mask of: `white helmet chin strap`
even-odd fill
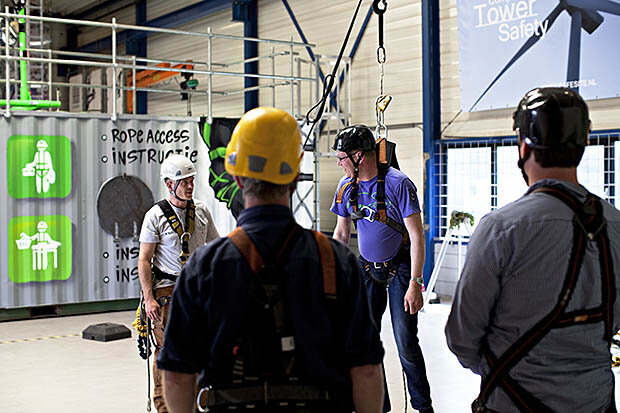
[[[170,192],[176,199],[182,202],[186,202],[192,199],[184,199],[179,197],[176,193],[177,190],[181,180],[179,179],[180,180],[176,180],[175,183],[174,187]]]

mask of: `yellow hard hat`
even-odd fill
[[[303,153],[301,146],[301,137],[297,121],[285,111],[278,109],[266,107],[260,107],[251,110],[243,115],[233,131],[231,139],[226,148],[225,165],[226,171],[232,175],[256,179],[282,185],[293,182],[297,177]]]

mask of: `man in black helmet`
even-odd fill
[[[587,105],[575,91],[563,88],[539,88],[528,92],[520,102],[514,115],[514,129],[518,135],[519,166],[529,187],[525,195],[516,201],[484,216],[469,243],[467,259],[461,275],[446,328],[447,343],[463,365],[482,377],[481,393],[471,406],[475,412],[616,412],[614,397],[614,376],[611,370],[609,349],[611,337],[620,327],[620,302],[617,298],[617,286],[620,278],[620,212],[607,202],[591,194],[578,183],[576,170],[587,143],[590,124]]]
[[[389,299],[392,324],[400,360],[405,374],[412,407],[420,412],[429,413],[433,412],[429,383],[427,379],[424,360],[417,336],[417,313],[423,306],[422,290],[423,280],[422,275],[424,259],[424,237],[415,185],[406,175],[397,169],[377,162],[375,139],[371,130],[362,124],[344,128],[337,136],[333,148],[337,153],[339,166],[343,168],[345,175],[339,183],[331,209],[338,217],[333,238],[348,244],[352,223],[356,225],[360,254],[358,261],[363,270],[365,284],[374,320],[379,328]],[[389,396],[386,390],[383,412],[391,411]]]

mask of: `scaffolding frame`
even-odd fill
[[[311,77],[295,76],[295,65],[303,63],[295,61],[299,53],[294,50],[301,47],[315,48],[314,44],[286,40],[266,39],[212,33],[210,26],[205,33],[153,27],[119,24],[114,17],[111,23],[54,18],[41,16],[11,14],[7,6],[4,13],[0,13],[0,18],[4,19],[7,27],[11,19],[25,18],[29,21],[66,24],[110,29],[112,41],[112,54],[106,54],[75,52],[47,49],[28,48],[28,54],[44,54],[48,57],[19,56],[10,54],[17,48],[6,44],[4,54],[0,55],[0,59],[5,60],[6,69],[10,62],[22,61],[52,65],[73,65],[81,67],[113,68],[112,84],[99,86],[112,91],[111,96],[116,96],[118,91],[121,95],[126,91],[133,91],[134,100],[138,91],[161,93],[181,93],[180,90],[169,90],[154,88],[140,88],[135,85],[135,72],[141,70],[180,71],[174,68],[156,67],[157,63],[189,63],[185,61],[158,59],[152,59],[133,56],[125,56],[117,54],[117,33],[122,30],[151,33],[183,35],[206,39],[207,43],[207,62],[191,62],[195,69],[183,69],[184,73],[207,75],[208,79],[206,91],[198,90],[184,90],[189,94],[206,94],[208,98],[208,118],[212,120],[212,94],[229,96],[263,88],[275,88],[279,86],[289,86],[291,91],[290,113],[295,114],[303,113],[300,107],[295,108],[295,104],[301,105],[300,99],[295,99],[296,89],[301,88],[302,82],[317,83],[318,76]],[[227,63],[213,63],[212,43],[214,39],[224,39],[262,43],[285,46],[287,50],[264,56]],[[226,76],[272,80],[272,83],[229,91],[214,91],[212,85],[213,76]],[[229,67],[263,59],[272,59],[273,74],[256,74],[213,69],[216,67],[225,69]],[[290,69],[287,74],[275,74],[275,59],[280,56],[290,56]],[[51,70],[48,70],[48,82],[32,81],[33,85],[85,87],[91,88],[96,86],[88,84],[70,84],[52,81]],[[134,82],[130,87],[118,83],[119,75],[126,71],[132,71]],[[112,99],[111,121],[115,121],[119,113],[124,113],[118,107],[116,99]],[[10,73],[7,69],[4,81],[7,95],[10,93],[8,85],[19,81],[10,77]],[[7,104],[3,116],[10,117],[12,108]]]
[[[5,61],[5,76],[0,82],[5,84],[6,105],[3,116],[10,119],[12,112],[10,101],[10,85],[20,83],[19,79],[11,79],[10,63],[18,64],[22,61],[47,66],[47,79],[33,80],[29,78],[28,85],[48,88],[48,98],[59,97],[59,91],[53,96],[55,87],[69,87],[101,89],[109,91],[107,101],[111,100],[111,111],[100,111],[109,114],[112,121],[116,121],[123,110],[127,91],[132,91],[133,107],[132,115],[136,114],[137,92],[201,95],[207,95],[207,118],[210,123],[213,118],[213,95],[232,96],[250,91],[271,88],[271,105],[276,107],[276,88],[288,86],[290,91],[289,112],[301,122],[307,110],[318,100],[323,88],[323,73],[331,73],[337,57],[315,54],[314,61],[301,58],[298,48],[316,48],[315,44],[294,41],[292,37],[288,40],[266,39],[213,33],[210,26],[205,33],[172,29],[122,24],[117,23],[116,18],[111,18],[111,23],[46,17],[41,15],[18,15],[9,12],[9,7],[5,7],[5,12],[0,14],[7,28],[11,20],[22,18],[30,24],[56,23],[109,29],[111,33],[111,54],[90,53],[42,48],[27,47],[25,57],[20,55],[17,47],[6,44],[0,58]],[[313,182],[312,188],[303,193],[296,191],[298,197],[293,199],[293,212],[306,211],[315,229],[320,230],[320,207],[319,184],[320,158],[336,156],[330,152],[330,142],[333,135],[351,123],[351,59],[344,57],[339,71],[335,74],[338,81],[327,105],[327,109],[320,120],[304,150],[312,153],[314,165],[313,174],[305,174],[304,180]],[[191,36],[197,39],[207,39],[207,62],[147,58],[117,54],[117,34],[122,30],[140,32]],[[153,87],[136,87],[136,73],[141,70],[182,71],[171,66],[181,63],[191,63],[193,69],[182,69],[183,73],[199,74],[207,77],[207,90],[176,90]],[[262,43],[271,45],[271,52],[266,55],[225,63],[213,61],[213,39],[224,39]],[[53,81],[53,65],[72,65],[82,68],[112,68],[111,84],[101,85]],[[256,78],[267,82],[255,86],[232,90],[213,90],[213,76]],[[234,66],[262,60],[270,60],[270,73],[246,73],[226,70]],[[285,74],[276,73],[276,60],[280,57],[287,59]],[[131,72],[131,85],[126,87],[124,74]],[[307,204],[310,193],[314,194],[313,208],[309,208]],[[323,137],[327,143],[327,152],[321,150]],[[120,94],[121,108],[118,107],[116,95]],[[171,67],[155,66],[168,62]],[[305,93],[308,99],[307,106],[303,103]],[[280,46],[285,50],[275,50]],[[303,84],[308,84],[307,92]],[[304,71],[308,71],[308,75],[303,75]]]

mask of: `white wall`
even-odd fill
[[[100,28],[89,26],[77,26],[80,30],[78,37],[78,47],[81,47],[92,42],[112,35],[112,30],[108,28]],[[135,25],[135,7],[131,6],[118,11],[112,16],[106,16],[96,21],[112,24],[112,18],[115,17],[117,24]],[[84,20],[90,20],[87,16]]]
[[[147,43],[148,50],[147,57],[155,59],[192,60],[204,64],[196,64],[195,70],[208,70],[205,64],[208,60],[208,39],[204,37],[195,37],[165,34],[150,36]],[[243,23],[231,22],[231,10],[228,9],[177,28],[184,31],[207,33],[208,27],[212,28],[212,33],[239,36],[243,36]],[[186,102],[180,100],[180,94],[167,94],[149,93],[148,98],[148,113],[154,115],[186,115],[187,111]],[[243,59],[243,42],[235,40],[221,39],[213,39],[213,62],[222,63],[229,63]],[[243,94],[231,96],[221,96],[213,94],[213,117],[240,117],[244,110],[244,101]],[[228,91],[243,89],[243,77],[213,76],[213,91]],[[192,102],[193,116],[204,115],[208,113],[207,97],[203,95],[194,95]],[[180,91],[179,82],[184,80],[180,75],[156,86]],[[193,76],[200,81],[197,90],[207,90],[207,76],[198,74]],[[238,65],[230,68],[213,67],[213,70],[223,70],[231,72],[243,72],[243,67]]]

